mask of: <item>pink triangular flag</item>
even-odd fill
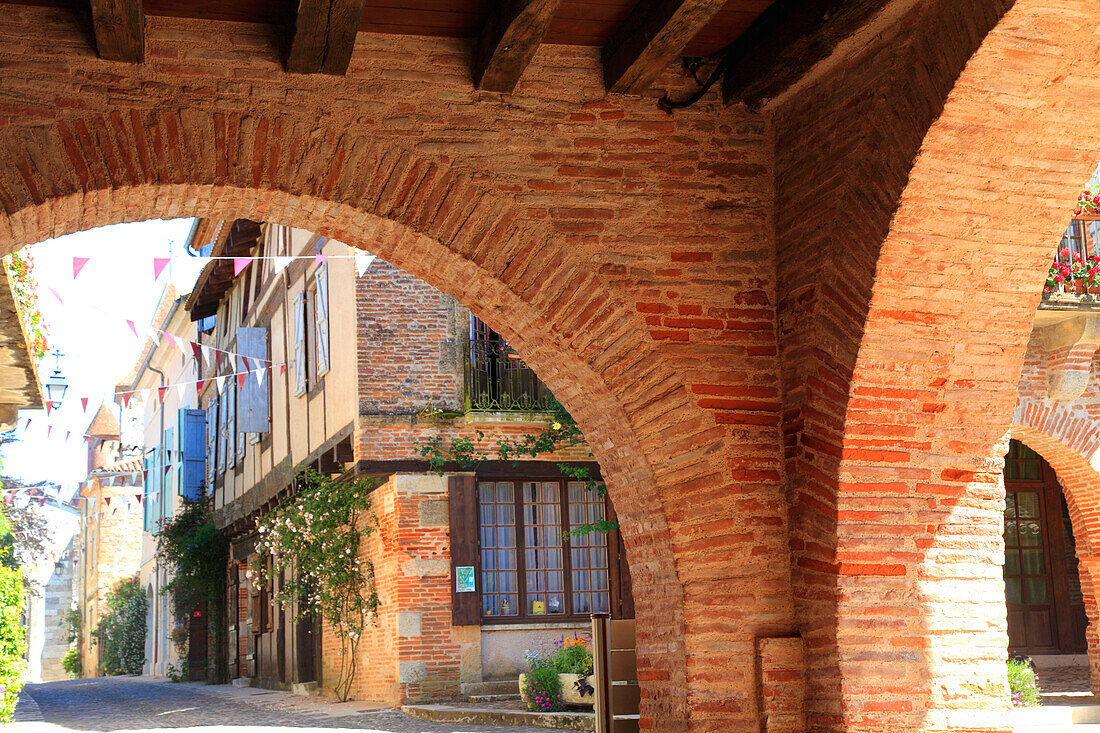
[[[170,258],[154,258],[153,262],[154,280],[158,279],[166,266],[170,263]]]
[[[249,257],[233,257],[234,271],[234,277],[238,276],[252,261],[255,258]]]
[[[138,333],[135,322],[131,320],[127,319],[126,323],[132,332],[135,337],[137,337]]]
[[[319,264],[323,262],[327,259],[329,255],[322,253],[318,253],[315,258],[315,264]]]
[[[25,421],[24,427],[24,431],[28,430],[30,426],[31,422],[31,419],[27,418]]]
[[[166,331],[162,331],[163,336],[167,341],[169,345],[175,347],[179,350],[179,346],[174,336]]]
[[[80,400],[82,405],[82,409],[85,413],[86,412],[88,403],[88,398],[86,397],[81,397]]]
[[[52,295],[57,299],[58,303],[63,305],[63,300],[59,293],[53,288],[48,288]]]
[[[39,498],[39,502],[40,506],[44,506],[46,502],[46,497],[44,496]]]
[[[73,278],[76,279],[80,272],[83,268],[90,258],[84,257],[77,257],[73,256]]]
[[[65,435],[65,439],[66,443],[69,439],[71,431],[66,431]]]
[[[47,428],[47,437],[49,437],[52,432],[52,425],[48,425]]]

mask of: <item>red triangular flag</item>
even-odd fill
[[[166,475],[170,472],[172,468],[172,464],[169,464],[165,465],[164,470],[165,475]]]
[[[140,493],[136,496],[138,504],[141,505],[144,497]]]
[[[88,403],[88,399],[89,398],[85,397],[80,398],[80,400],[82,405],[82,409],[85,413],[86,412]]]
[[[52,425],[48,425],[47,428],[47,437],[49,437],[52,432]]]
[[[206,380],[202,379],[196,380],[196,390],[198,394],[201,394]]]
[[[73,278],[75,279],[83,268],[90,258],[84,257],[77,257],[73,256]]]
[[[241,373],[237,375],[238,379],[239,388],[242,389],[244,388],[245,381],[247,377],[247,373]]]
[[[70,436],[71,431],[66,431],[65,436],[65,441],[67,442]]]
[[[130,400],[132,396],[133,392],[124,392],[123,397],[124,405],[128,408]]]
[[[243,367],[243,371],[246,372],[251,371],[251,367],[249,361],[247,357],[242,356],[240,357]]]
[[[26,418],[24,426],[24,430],[28,430],[31,422],[30,418]]]
[[[111,498],[112,497],[106,496],[108,497],[103,497],[104,503],[108,506],[110,506]]]
[[[52,401],[47,401],[45,404],[47,415],[49,415],[54,407],[54,402]]]
[[[195,342],[191,342],[190,341],[195,361],[200,370],[202,366],[201,351],[201,345]]]
[[[166,266],[170,263],[170,258],[154,258],[153,262],[154,280],[158,279]]]
[[[166,393],[168,389],[168,386],[162,386],[158,388],[159,399],[162,403]]]
[[[286,374],[287,367],[285,363],[284,364],[280,364],[280,375],[283,376]]]
[[[46,497],[44,496],[39,498],[39,502],[40,506],[44,506],[46,502]]]
[[[238,276],[252,261],[253,257],[233,257],[234,271],[234,277]]]

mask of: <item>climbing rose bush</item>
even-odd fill
[[[18,570],[6,567],[0,567],[0,689],[0,722],[11,722],[18,696],[23,686],[26,669],[23,658],[26,652],[26,647],[24,631],[21,621],[25,600],[22,574]]]

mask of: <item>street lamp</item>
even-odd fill
[[[68,385],[61,373],[60,368],[60,359],[62,355],[60,351],[55,349],[54,354],[56,360],[55,369],[45,385],[48,401],[52,403],[55,408],[60,405],[67,391]]]

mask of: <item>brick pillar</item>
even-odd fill
[[[1098,627],[1100,623],[1100,610],[1097,605],[1097,590],[1100,585],[1100,556],[1078,556],[1079,564],[1078,570],[1088,623],[1086,630],[1087,650],[1089,661],[1091,687],[1095,695],[1100,693],[1100,631]]]

